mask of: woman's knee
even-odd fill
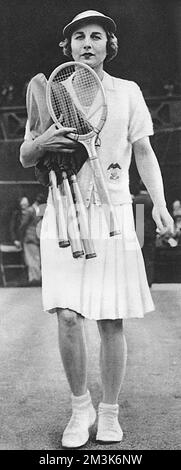
[[[57,308],[57,313],[58,321],[61,326],[62,327],[70,329],[77,327],[80,323],[83,318],[83,317],[74,311],[69,309],[65,309],[59,308],[58,310]]]
[[[101,337],[103,335],[117,334],[122,334],[123,332],[123,320],[121,319],[109,320],[111,319],[108,319],[104,320],[99,320],[98,322],[98,326]]]

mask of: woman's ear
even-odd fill
[[[62,48],[63,52],[63,54],[69,58],[73,59],[72,58],[71,47],[71,42],[69,38],[67,38],[65,39],[59,43],[59,47]]]

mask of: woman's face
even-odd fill
[[[105,31],[100,24],[92,24],[82,25],[78,28],[72,33],[71,42],[71,49],[73,60],[85,63],[94,69],[98,74],[103,68],[103,63],[106,57],[107,53],[107,47],[106,49],[107,41],[107,36]]]

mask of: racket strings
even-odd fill
[[[88,112],[93,105],[99,89],[99,86],[94,76],[89,71],[77,66],[67,66],[61,70],[54,76],[51,87],[50,94],[52,107],[56,118],[63,126],[76,128],[79,135],[85,135],[90,133],[94,129],[92,125],[86,117],[85,112]],[[82,107],[87,109],[82,111]]]
[[[90,108],[93,104],[97,95],[99,88],[98,84],[94,76],[86,69],[77,69],[74,75],[72,82],[74,90],[76,94],[77,98],[82,106],[85,107]]]
[[[51,91],[51,96],[52,104],[55,115],[57,119],[63,126],[76,128],[78,134],[87,134],[92,131],[93,128],[81,111],[76,107],[70,95],[62,83],[54,81],[53,87]]]

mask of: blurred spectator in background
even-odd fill
[[[140,204],[140,205],[144,205],[144,243],[142,247],[142,251],[145,263],[146,272],[149,286],[151,287],[154,279],[154,271],[155,253],[156,245],[155,247],[156,235],[156,226],[152,216],[153,203],[145,186],[142,181],[140,181],[138,190],[138,194],[132,198],[133,202],[133,209],[135,221],[136,223],[136,206]]]
[[[21,232],[20,228],[23,216],[27,209],[30,205],[28,198],[26,196],[22,196],[18,202],[17,208],[13,211],[10,224],[10,234],[11,242],[18,248],[22,248],[22,239]]]
[[[178,214],[174,216],[174,226],[175,230],[174,237],[176,241],[178,246],[181,246],[181,209],[180,211],[180,215],[178,212]]]
[[[181,216],[181,202],[179,200],[175,200],[172,205],[172,213],[173,217],[176,217],[177,215]]]
[[[12,103],[14,99],[14,92],[15,92],[13,83],[6,82],[1,85],[0,94],[0,104],[3,105],[12,105]]]
[[[41,274],[40,251],[40,247],[39,238],[37,234],[37,225],[41,217],[39,209],[40,205],[45,202],[45,198],[43,194],[38,194],[33,204],[24,211],[20,226],[21,238],[23,241],[23,246],[24,252],[25,262],[28,268],[28,277],[29,285],[36,286],[41,284]]]
[[[181,215],[181,201],[179,200],[175,200],[172,204],[172,212],[173,216],[175,216],[179,214]]]

